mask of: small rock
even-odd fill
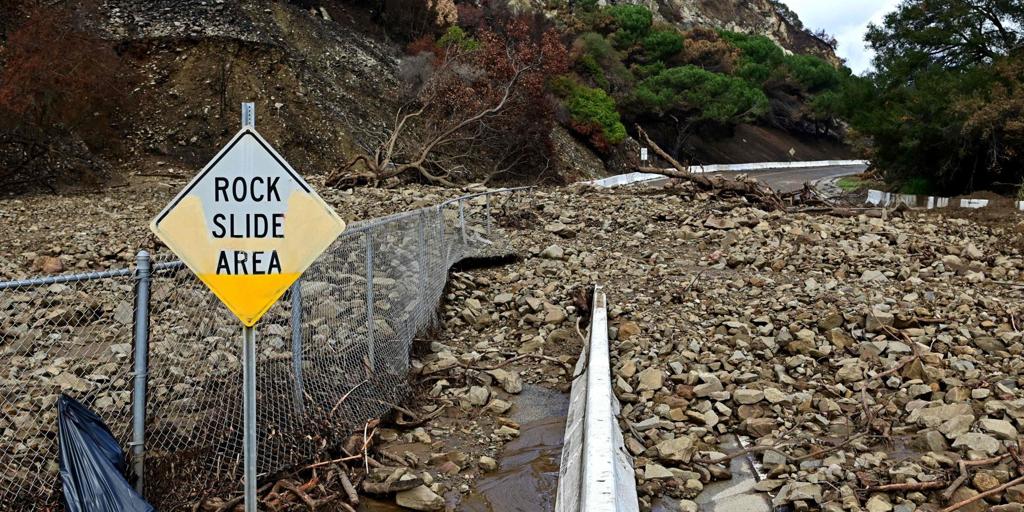
[[[882,271],[876,270],[866,270],[861,274],[860,280],[864,282],[884,282],[889,280]]]
[[[521,392],[523,388],[523,384],[518,372],[502,370],[501,368],[487,371],[487,373],[494,377],[495,379],[504,391],[511,394],[517,394]]]
[[[1010,422],[1003,420],[987,418],[984,418],[977,421],[982,430],[994,435],[997,439],[1004,440],[1016,440],[1018,435],[1017,431]]]
[[[704,226],[709,228],[723,230],[733,229],[736,227],[736,223],[730,219],[718,217],[712,215],[707,218],[704,224]]]
[[[540,257],[547,259],[553,259],[560,260],[564,258],[564,250],[560,246],[555,244],[556,245],[551,245],[546,248],[541,252]]]
[[[489,472],[497,470],[498,466],[497,462],[494,458],[487,456],[481,456],[478,461],[478,466],[485,471]]]
[[[472,386],[465,396],[466,400],[472,405],[477,406],[482,406],[487,404],[490,394],[490,390],[485,386]]]
[[[889,512],[893,510],[893,507],[889,500],[888,496],[881,494],[876,494],[870,497],[865,506],[865,507],[868,512]]]
[[[740,404],[753,404],[759,402],[765,397],[765,393],[761,390],[749,389],[738,389],[733,392],[733,399]]]
[[[641,372],[638,377],[639,379],[639,383],[638,390],[657,390],[662,387],[664,375],[660,369],[654,367],[650,367]]]
[[[965,447],[969,449],[984,452],[990,455],[995,454],[999,449],[1001,445],[999,441],[995,438],[986,434],[970,432],[961,435],[957,437],[952,446],[955,448],[961,447]]]
[[[640,333],[640,329],[639,325],[635,322],[631,321],[626,321],[619,324],[618,329],[618,340],[627,340],[639,334]]]
[[[660,442],[655,447],[659,457],[664,460],[676,462],[689,462],[696,450],[693,440],[689,437],[685,436],[681,436],[676,438]]]
[[[674,477],[673,473],[661,465],[653,463],[648,463],[644,468],[644,477],[646,480],[665,479],[670,479]]]
[[[444,509],[445,503],[443,498],[424,485],[419,486],[405,491],[398,492],[396,495],[396,503],[400,506],[419,511],[436,511]]]

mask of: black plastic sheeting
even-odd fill
[[[156,510],[144,500],[127,481],[124,475],[125,467],[125,456],[109,429],[98,416],[74,399],[62,394],[58,401],[59,453],[59,463],[65,507],[68,512],[148,512]]]

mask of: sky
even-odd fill
[[[849,67],[858,75],[871,70],[872,52],[866,48],[863,38],[869,23],[879,24],[885,15],[894,10],[900,0],[783,0],[797,14],[806,27],[814,31],[822,29],[835,36],[839,43],[837,54],[846,60]]]

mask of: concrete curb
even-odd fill
[[[612,392],[609,354],[606,298],[600,286],[595,285],[589,346],[585,346],[573,374],[580,375],[573,383],[570,395],[570,403],[561,460],[558,489],[555,512],[638,512],[639,508],[632,459],[625,450],[623,438],[616,419],[619,409],[618,400]]]
[[[769,162],[738,164],[715,164],[689,167],[689,171],[696,174],[719,172],[729,172],[786,169],[848,166],[861,165],[870,165],[868,160],[826,160],[824,161],[785,162]],[[665,177],[658,174],[634,172],[586,182],[596,186],[608,188],[656,179]]]

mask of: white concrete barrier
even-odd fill
[[[902,204],[912,208],[921,208],[926,209],[945,208],[949,206],[949,197],[927,196],[921,196],[909,194],[901,194],[879,191],[880,190],[868,189],[865,203],[875,206],[887,207],[894,207]]]
[[[589,344],[584,348],[575,370],[577,377],[573,382],[561,460],[555,512],[638,512],[639,507],[632,459],[626,451],[616,417],[619,411],[619,403],[612,391],[608,339],[606,298],[600,286],[595,286]]]
[[[718,172],[735,172],[780,169],[788,169],[868,165],[870,161],[864,160],[825,160],[821,161],[785,162],[769,162],[738,164],[716,164],[689,166],[688,170],[692,173],[698,174]],[[599,187],[609,188],[661,178],[666,178],[659,174],[634,172],[586,182]]]
[[[722,172],[751,171],[759,170],[780,169],[811,168],[862,165],[868,165],[870,161],[864,160],[825,160],[821,161],[779,162],[746,163],[744,164],[715,164],[700,166],[691,166],[689,171],[697,173]]]

